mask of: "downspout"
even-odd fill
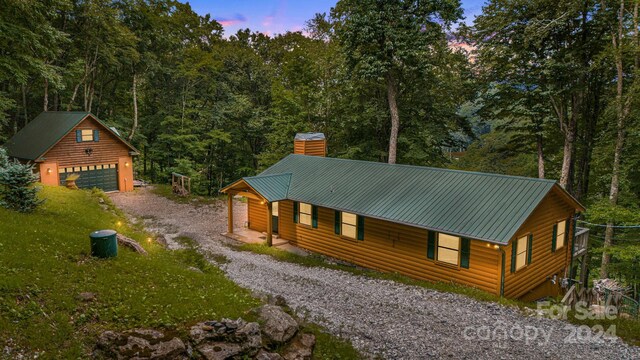
[[[502,246],[498,246],[501,253],[502,258],[501,265],[501,269],[500,288],[500,297],[503,297],[504,295],[505,272],[505,252]]]

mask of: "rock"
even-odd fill
[[[310,334],[302,334],[297,336],[286,349],[283,356],[285,360],[309,360],[311,359],[316,340],[314,335]]]
[[[224,319],[220,322],[214,321],[209,321],[196,324],[190,330],[190,337],[199,352],[207,359],[223,359],[231,357],[252,357],[256,355],[260,349],[262,344],[262,339],[259,326],[256,322],[248,323],[242,319],[234,320]]]
[[[234,343],[218,342],[212,343],[205,343],[200,345],[196,348],[205,359],[210,360],[222,360],[231,358],[236,357],[242,357],[242,345]]]
[[[260,350],[260,351],[256,356],[255,360],[283,360],[283,358],[280,354],[268,352],[264,350]]]
[[[203,271],[202,270],[198,268],[193,266],[189,266],[188,269],[189,270],[193,271],[194,272],[203,273]]]
[[[262,324],[262,332],[270,343],[283,343],[288,341],[295,335],[298,330],[298,325],[296,321],[280,307],[273,305],[265,305],[257,309],[259,318]]]
[[[286,299],[282,296],[281,295],[277,295],[274,297],[269,299],[271,303],[277,306],[282,307],[286,307],[287,305]]]
[[[96,294],[91,292],[83,292],[79,294],[78,293],[77,299],[82,301],[85,302],[95,301],[97,298]]]
[[[103,332],[99,337],[94,354],[94,358],[137,359],[187,359],[186,347],[184,343],[180,338],[167,335],[160,331],[149,329],[136,329],[127,332],[117,333],[110,331]]]

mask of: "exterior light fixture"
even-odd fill
[[[125,164],[125,167],[129,167],[130,163],[129,165],[129,162],[125,162],[124,166]]]
[[[52,169],[51,168],[47,168],[47,172],[46,170],[47,174],[51,174],[52,173]]]
[[[499,249],[499,245],[494,245],[494,247],[496,250]]]

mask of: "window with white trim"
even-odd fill
[[[459,265],[459,261],[460,245],[461,241],[460,237],[441,233],[438,233],[437,252],[437,261],[438,261],[454,265]]]
[[[565,244],[565,240],[566,236],[565,237],[566,227],[566,220],[564,220],[557,223],[556,245],[555,250],[562,248]]]
[[[81,131],[81,138],[82,142],[90,142],[94,141],[94,137],[93,130],[89,129],[84,129],[82,130]]]
[[[357,237],[357,215],[351,213],[343,212],[341,214],[341,235],[349,238],[356,239]]]
[[[528,235],[521,237],[517,239],[516,250],[516,254],[515,263],[516,261],[515,269],[516,271],[526,266],[527,262],[528,253]]]
[[[299,203],[299,223],[305,225],[312,226],[312,205],[305,203],[300,202],[302,203]]]

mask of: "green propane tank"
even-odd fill
[[[91,248],[91,255],[96,257],[103,258],[117,257],[117,232],[113,230],[98,230],[100,231],[95,231],[90,234]]]

